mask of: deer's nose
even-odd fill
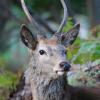
[[[69,70],[71,66],[68,62],[61,62],[60,64],[60,68],[61,68],[65,71],[69,71]]]

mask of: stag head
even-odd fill
[[[64,17],[62,21],[60,26],[55,34],[49,39],[45,36],[44,36],[41,34],[37,34],[37,36],[34,36],[30,30],[25,26],[27,25],[22,25],[21,32],[21,39],[22,41],[25,45],[26,46],[30,49],[32,58],[31,61],[32,62],[34,62],[32,66],[34,66],[34,69],[37,69],[41,71],[39,72],[47,73],[51,74],[51,72],[56,74],[59,75],[64,75],[65,72],[69,70],[70,66],[70,65],[67,60],[66,57],[67,52],[66,51],[66,47],[70,46],[75,40],[76,39],[79,32],[80,25],[78,24],[75,25],[72,29],[67,32],[63,33],[61,32],[67,20],[67,8],[65,3],[64,0],[60,0],[64,9]],[[34,17],[32,20],[32,17],[27,9],[25,5],[24,0],[21,0],[22,5],[23,9],[28,17],[29,20],[34,23],[34,26],[35,24],[37,28],[40,28],[36,25],[39,25],[35,22]],[[40,32],[38,33],[41,33],[41,30],[39,29]]]

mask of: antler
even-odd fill
[[[25,4],[24,0],[21,0],[21,4],[24,11],[29,20],[35,27],[40,33],[43,33],[43,31],[40,26],[39,24],[38,26],[38,24],[35,20],[31,15],[28,10]],[[62,21],[56,33],[54,34],[57,35],[59,33],[60,34],[63,28],[67,21],[68,13],[67,12],[67,8],[64,0],[60,0],[62,4],[64,11],[64,16]]]
[[[41,33],[43,32],[39,25],[38,24],[35,20],[31,15],[28,10],[25,4],[24,0],[21,0],[21,4],[24,11],[30,22],[34,25],[37,30]]]
[[[62,21],[56,33],[56,34],[61,32],[63,28],[67,21],[68,13],[67,12],[67,8],[64,0],[60,0],[62,4],[64,11],[64,16]]]

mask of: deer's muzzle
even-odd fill
[[[63,75],[64,74],[68,71],[70,70],[71,66],[68,62],[61,62],[60,64],[54,67],[54,72],[55,72],[59,75]]]

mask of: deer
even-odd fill
[[[24,0],[21,0],[22,7],[29,20],[30,21],[31,21],[33,25],[35,25],[39,32],[38,34],[34,35],[30,30],[25,24],[22,25],[20,34],[21,40],[26,47],[28,48],[30,57],[29,66],[25,72],[24,74],[25,80],[26,87],[28,88],[31,99],[9,99],[12,100],[100,100],[100,88],[96,87],[97,88],[89,87],[77,87],[69,85],[67,81],[67,74],[71,67],[71,65],[67,59],[66,54],[67,56],[67,52],[66,48],[74,43],[78,35],[80,27],[80,25],[79,23],[74,25],[74,27],[67,32],[63,33],[62,30],[67,21],[68,17],[67,8],[64,0],[60,0],[64,10],[64,16],[62,21],[57,31],[51,38],[48,38],[44,35],[41,33],[43,32],[29,12],[25,4]]]

